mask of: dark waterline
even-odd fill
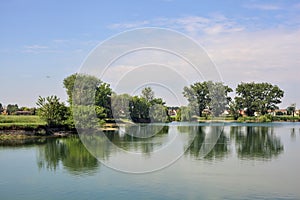
[[[194,134],[195,138],[183,156],[171,166],[157,172],[136,175],[124,173],[113,170],[98,162],[85,148],[78,137],[50,139],[37,143],[19,146],[0,146],[0,199],[134,199],[247,199],[300,199],[300,192],[298,188],[300,181],[299,171],[300,167],[300,123],[243,124],[227,123],[214,148],[202,159],[200,150],[206,135],[207,128],[196,124],[172,124],[163,128],[156,136],[149,139],[139,139],[126,134],[112,134],[108,135],[109,140],[123,149],[141,152],[147,157],[151,156],[154,150],[161,148],[162,142],[169,133],[170,126],[175,126],[179,134]],[[106,159],[112,159],[115,152],[107,150],[100,154]],[[126,129],[126,133],[134,130]]]

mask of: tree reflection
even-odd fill
[[[148,125],[144,126],[140,125],[136,125],[132,126],[126,126],[124,130],[119,131],[115,132],[110,132],[104,133],[107,137],[113,144],[122,149],[128,151],[141,152],[148,155],[152,152],[158,147],[164,144],[164,140],[168,133],[169,129],[169,127],[165,125]]]
[[[87,174],[95,172],[99,166],[97,159],[88,152],[78,137],[70,137],[72,138],[58,139],[49,139],[45,145],[39,148],[38,156],[37,160],[39,168],[46,168],[52,170],[56,170],[60,166],[60,162],[71,174],[78,174],[87,173]]]
[[[249,126],[245,127],[231,127],[231,132],[235,134],[236,146],[237,148],[238,158],[257,159],[270,159],[277,156],[283,152],[283,146],[281,143],[280,139],[273,134],[273,127],[254,127]]]
[[[187,150],[187,152],[191,155],[196,158],[202,158],[210,160],[216,159],[220,159],[222,158],[229,153],[228,143],[228,139],[225,135],[222,129],[222,127],[218,126],[210,126],[212,127],[204,126],[195,126],[189,130],[192,131],[197,131],[194,139]],[[188,128],[180,127],[179,130],[183,130]]]

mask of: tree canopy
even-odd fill
[[[47,125],[52,126],[54,126],[63,125],[68,118],[69,114],[68,109],[65,105],[64,103],[60,102],[60,99],[56,96],[49,96],[45,98],[39,96],[39,98],[36,104],[39,106],[38,110],[38,114],[42,119],[46,121]]]
[[[193,111],[201,117],[204,110],[205,109],[210,109],[212,113],[214,116],[218,116],[223,113],[231,98],[227,96],[232,90],[230,87],[226,86],[223,83],[219,82],[205,81],[203,82],[197,82],[193,84],[188,87],[184,87],[183,95],[187,98],[188,101],[192,111]]]
[[[278,109],[278,108],[277,104],[281,103],[281,99],[284,95],[284,93],[277,85],[273,85],[269,83],[256,83],[252,82],[250,83],[242,83],[237,86],[236,91],[237,97],[236,95],[235,100],[237,104],[240,109],[246,109],[246,112],[248,116],[253,116],[255,111],[256,112],[260,112],[260,114],[266,114],[268,110],[273,110]]]

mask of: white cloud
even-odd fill
[[[48,49],[48,46],[44,46],[35,44],[36,45],[30,45],[23,47],[26,49],[33,50]]]
[[[294,85],[299,85],[300,63],[299,53],[300,51],[300,28],[297,28],[297,22],[287,25],[283,22],[276,28],[270,28],[264,27],[253,30],[249,30],[249,26],[254,25],[258,21],[248,20],[247,24],[242,24],[238,21],[234,19],[230,19],[222,15],[213,15],[212,17],[190,16],[169,19],[167,18],[160,18],[147,21],[147,25],[171,28],[182,31],[191,36],[206,48],[206,50],[210,56],[217,65],[225,82],[236,88],[237,83],[251,81],[268,82],[284,86],[286,90],[286,98],[284,106],[288,104],[287,102],[295,102],[299,105],[300,94],[296,93]],[[271,10],[282,9],[278,6],[265,4],[261,5],[256,4],[249,7],[258,9]]]
[[[175,29],[182,30],[192,35],[200,33],[207,34],[213,34],[213,35],[217,34],[234,32],[238,32],[244,30],[243,26],[237,24],[232,20],[230,20],[224,16],[219,14],[215,14],[210,17],[193,16],[189,16],[178,18],[157,18],[152,20],[138,21],[130,23],[118,23],[107,26],[112,29],[127,29],[148,26],[167,27]]]
[[[127,23],[117,23],[109,25],[109,28],[114,29],[127,29],[134,28],[147,25],[150,23],[147,21],[135,21],[137,22]]]
[[[258,4],[254,3],[256,4],[248,4],[243,7],[251,9],[266,10],[271,10],[269,11],[275,10],[279,10],[284,9],[281,6],[273,4]]]

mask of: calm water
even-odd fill
[[[201,148],[205,143],[205,138],[212,134],[207,130],[216,130],[209,127],[192,124],[171,124],[162,128],[159,134],[149,139],[138,139],[127,134],[133,131],[129,128],[122,132],[113,134],[108,134],[108,138],[115,144],[128,151],[141,152],[145,159],[150,158],[156,150],[160,148],[175,130],[179,135],[185,135],[181,139],[187,139],[195,137],[191,144],[182,157],[171,166],[155,172],[143,174],[133,174],[123,173],[112,169],[98,162],[85,148],[78,137],[53,139],[44,139],[24,141],[14,141],[7,144],[0,143],[0,199],[73,199],[200,199],[300,199],[300,123],[272,123],[270,124],[227,124],[219,137],[216,144],[206,156],[202,158]],[[117,158],[119,154],[111,149],[101,150],[101,156],[108,162]],[[126,163],[131,166],[136,163]]]

